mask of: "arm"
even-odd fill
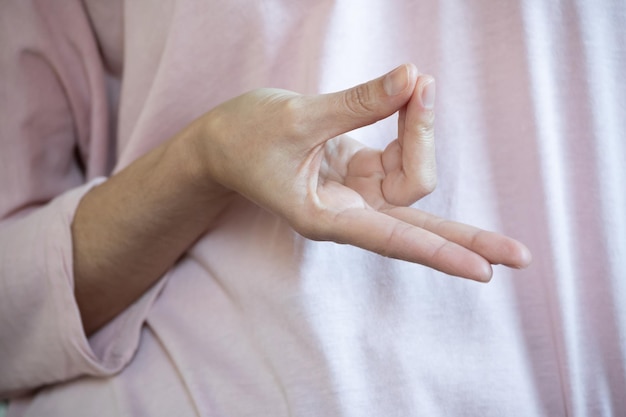
[[[70,0],[61,3],[39,2],[0,2],[0,151],[0,398],[17,396],[30,389],[84,375],[106,376],[116,373],[127,363],[136,349],[141,325],[160,287],[150,290],[97,338],[86,340],[74,294],[71,224],[76,207],[83,196],[107,174],[107,106],[102,63],[81,1]]]
[[[136,161],[101,185],[94,188],[83,197],[76,211],[72,225],[75,293],[86,333],[91,334],[131,304],[171,267],[184,251],[202,234],[207,230],[211,223],[227,205],[232,193],[207,179],[205,184],[200,184],[199,168],[190,144],[198,135],[198,124],[194,124],[173,138]]]
[[[86,331],[94,331],[129,305],[157,280],[196,239],[209,228],[211,223],[227,206],[234,191],[283,216],[299,232],[310,238],[351,244],[388,256],[426,265],[447,273],[481,281],[491,279],[491,262],[522,268],[531,260],[528,250],[518,242],[506,237],[449,221],[406,207],[432,190],[435,178],[432,104],[427,96],[434,94],[432,77],[419,76],[414,66],[405,64],[387,76],[339,93],[310,97],[280,90],[257,90],[225,103],[194,122],[184,131],[87,194],[78,207],[73,223],[75,291]],[[366,148],[341,134],[389,116],[400,110],[398,137],[382,152]]]

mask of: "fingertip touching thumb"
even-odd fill
[[[314,113],[320,116],[319,123],[331,130],[333,136],[338,135],[374,123],[391,115],[403,107],[409,100],[415,87],[418,76],[418,71],[414,64],[403,64],[381,77],[340,92],[313,97],[314,105],[320,109]]]
[[[383,89],[387,96],[391,98],[400,95],[404,92],[410,94],[411,90],[408,89],[409,85],[414,86],[416,81],[418,72],[415,66],[411,64],[403,64],[382,77],[382,83]],[[379,80],[374,80],[369,83],[377,84],[375,83]]]

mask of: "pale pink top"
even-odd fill
[[[0,2],[0,399],[37,389],[11,402],[8,416],[436,416],[626,416],[626,81],[626,1],[366,0],[185,0],[97,2],[17,0]],[[438,190],[415,205],[437,214],[509,234],[525,242],[534,254],[534,264],[524,272],[497,268],[492,284],[484,285],[449,277],[421,266],[388,259],[355,248],[305,240],[275,216],[243,200],[140,300],[90,339],[85,339],[73,294],[71,223],[76,204],[88,189],[171,136],[202,113],[225,100],[258,86],[282,87],[309,94],[346,88],[384,73],[402,62],[412,62],[437,78]],[[371,146],[382,146],[394,136],[394,119],[353,133]]]

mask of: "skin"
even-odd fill
[[[491,280],[493,263],[521,269],[530,263],[531,255],[524,245],[511,238],[440,218],[408,206],[434,190],[436,179],[434,132],[434,111],[422,98],[434,94],[434,78],[420,74],[412,64],[405,64],[385,76],[341,92],[316,96],[304,96],[286,90],[266,89],[256,90],[226,102],[202,116],[177,135],[85,195],[77,209],[73,223],[75,293],[86,333],[91,334],[121,312],[153,285],[200,236],[207,232],[235,195],[240,194],[281,216],[298,232],[305,237],[354,245],[386,256],[422,264],[452,275],[483,282]],[[343,134],[392,115],[399,111],[398,136],[383,151],[368,148]]]

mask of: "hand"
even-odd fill
[[[214,109],[201,119],[200,142],[196,143],[206,175],[226,187],[241,194],[285,218],[295,230],[308,238],[350,244],[387,256],[425,265],[449,274],[487,282],[492,276],[491,263],[520,268],[529,264],[531,256],[527,248],[513,239],[466,225],[445,220],[408,206],[432,191],[436,182],[433,123],[434,79],[427,75],[419,75],[414,65],[403,65],[387,75],[343,92],[318,96],[305,96],[284,90],[260,89],[236,98]],[[387,117],[399,110],[398,137],[382,151],[369,148],[342,134]]]

